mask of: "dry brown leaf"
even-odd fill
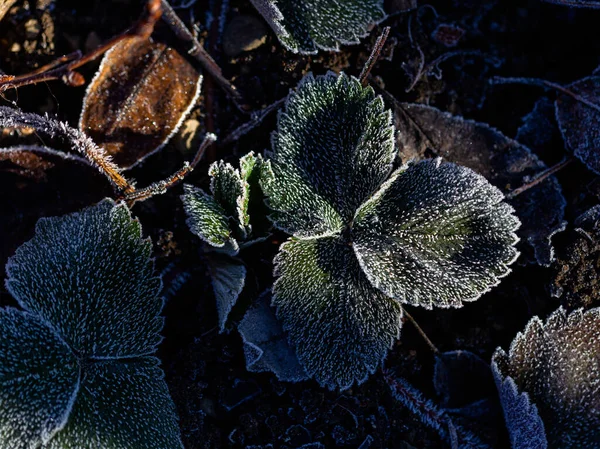
[[[79,125],[80,129],[87,134],[110,155],[115,163],[123,168],[131,168],[164,146],[178,129],[198,98],[202,78],[192,65],[175,50],[163,44],[140,38],[130,38],[116,45],[105,56],[98,72],[88,88]]]

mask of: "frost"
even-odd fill
[[[555,102],[556,116],[562,135],[567,147],[591,170],[600,175],[600,76],[591,76],[572,83],[567,88],[591,104],[585,103],[565,94],[559,94]],[[590,104],[596,105],[593,108]]]
[[[366,36],[371,25],[378,23],[386,18],[382,0],[346,0],[342,2],[335,0],[250,0],[272,28],[285,48],[295,53],[308,54],[315,54],[320,49],[328,51],[338,51],[340,45],[357,44],[361,38]]]
[[[390,111],[385,110],[382,98],[376,97],[371,87],[363,88],[358,80],[343,74],[339,76],[331,72],[324,76],[313,77],[310,73],[301,81],[296,92],[288,98],[285,109],[278,117],[278,131],[273,135],[271,161],[275,179],[262,188],[268,196],[269,205],[274,211],[272,219],[277,227],[296,236],[313,237],[340,231],[352,218],[357,209],[369,196],[373,194],[389,175],[395,155]]]
[[[504,196],[500,191],[470,169],[452,164],[441,164],[441,160],[428,160],[398,170],[370,200],[366,202],[356,214],[354,226],[354,249],[362,268],[373,285],[388,295],[404,303],[427,307],[460,307],[463,301],[472,301],[498,283],[498,278],[505,276],[509,271],[508,267],[518,255],[513,246],[517,240],[514,231],[520,226],[511,206],[503,202]]]
[[[210,245],[208,259],[209,268],[217,304],[220,331],[224,331],[228,316],[242,291],[245,283],[246,269],[241,260],[236,257],[241,249],[263,240],[265,235],[257,235],[250,222],[250,214],[251,200],[256,190],[260,191],[259,182],[260,174],[268,169],[262,157],[251,152],[240,159],[240,170],[233,168],[230,164],[220,161],[214,163],[209,167],[210,183],[210,195],[198,188],[188,184],[184,185],[184,193],[181,197],[188,218],[187,223],[190,231]],[[259,225],[259,232],[263,231]]]
[[[570,449],[588,447],[597,447],[600,442],[600,391],[598,387],[600,380],[600,309],[596,308],[585,311],[579,309],[569,314],[560,307],[544,323],[535,316],[528,324],[523,333],[519,333],[513,341],[508,354],[499,348],[493,356],[492,365],[503,404],[507,425],[513,441],[513,449],[545,447],[540,432],[544,427],[549,448]],[[541,443],[537,446],[530,445],[532,437]],[[539,414],[541,422],[536,418],[535,408]]]
[[[378,368],[400,330],[401,302],[424,306],[461,306],[463,301],[474,300],[497,283],[517,256],[515,231],[519,223],[500,191],[469,169],[435,160],[402,167],[388,179],[395,154],[391,116],[370,88],[363,88],[357,79],[332,73],[315,78],[308,75],[288,99],[285,111],[279,114],[278,132],[272,137],[273,152],[263,171],[262,186],[273,212],[271,217],[275,226],[294,235],[281,248],[275,260],[275,282],[273,288],[273,304],[308,375],[330,388],[349,388],[355,381],[360,383]]]
[[[402,310],[399,304],[372,287],[361,269],[351,248],[335,237],[300,240],[294,238],[283,245],[275,261],[275,274],[279,277],[273,287],[273,303],[277,308],[277,315],[295,346],[299,360],[310,377],[315,377],[321,384],[330,388],[348,389],[355,381],[361,383],[378,368],[393,343],[400,335]]]
[[[34,315],[9,308],[0,310],[0,399],[0,440],[3,448],[13,448],[22,447],[33,449],[46,442],[65,425],[75,395],[79,387],[79,369],[77,360],[65,343],[47,324]],[[23,420],[22,416],[27,416],[28,420]]]
[[[272,371],[280,381],[297,382],[308,378],[299,362],[294,350],[288,343],[281,324],[277,319],[274,310],[269,306],[271,294],[263,294],[258,300],[246,313],[238,328],[243,340],[247,369],[252,372]]]
[[[487,125],[458,117],[429,106],[396,102],[394,121],[398,130],[397,142],[401,159],[405,161],[423,159],[432,154],[450,162],[463,165],[482,175],[492,184],[501,189],[516,188],[522,185],[527,177],[532,176],[546,169],[546,165],[526,147]],[[556,178],[550,176],[547,180],[510,200],[510,204],[514,207],[522,225],[518,232],[519,237],[533,249],[533,255],[525,254],[526,258],[548,267],[554,259],[554,250],[551,241],[553,235],[565,229],[564,213],[566,204],[561,188]]]
[[[164,303],[160,297],[161,281],[154,275],[150,241],[142,239],[140,223],[132,219],[126,206],[107,199],[97,205],[63,217],[39,219],[34,237],[19,248],[7,265],[7,288],[26,312],[0,308],[0,435],[7,448],[78,449],[83,447],[161,449],[182,448],[175,410],[157,359],[152,356],[159,342],[163,321],[159,314]]]
[[[60,218],[43,218],[38,221],[35,237],[21,246],[7,264],[7,288],[23,308],[36,314],[50,324],[73,350],[82,357],[111,358],[134,357],[153,353],[161,339],[159,334],[164,322],[159,316],[163,303],[159,295],[162,281],[155,276],[151,259],[151,242],[141,239],[141,225],[133,219],[125,205],[116,205],[109,199],[95,206]]]

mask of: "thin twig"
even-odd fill
[[[378,38],[372,51],[369,57],[364,66],[359,78],[364,88],[367,84],[367,79],[371,71],[378,59],[388,37],[391,29],[389,26],[384,28],[382,34]]]
[[[233,99],[240,100],[241,96],[234,86],[224,77],[220,68],[217,64],[192,34],[166,0],[161,0],[163,9],[163,19],[169,26],[177,37],[184,42],[191,44],[192,48],[189,50],[189,54],[197,60],[203,67]]]
[[[422,337],[433,352],[435,354],[439,354],[439,350],[437,348],[428,337],[412,316],[403,308],[404,313],[411,322],[417,331]]]
[[[539,184],[549,177],[568,165],[574,160],[573,155],[564,159],[560,162],[553,166],[543,171],[536,175],[533,179],[522,186],[506,194],[505,196],[507,199],[511,199],[532,188]]]
[[[133,191],[123,196],[120,200],[124,200],[130,208],[135,202],[146,200],[154,196],[162,194],[172,187],[176,185],[180,182],[192,172],[201,160],[207,148],[215,142],[217,138],[214,134],[208,133],[205,137],[194,157],[191,162],[186,162],[182,168],[172,175],[165,179],[154,183],[145,188]]]
[[[533,78],[509,77],[492,77],[489,82],[492,84],[522,84],[540,87],[543,88],[549,88],[557,90],[567,95],[593,109],[600,113],[600,105],[594,103],[590,101],[569,89],[559,84],[541,79]]]
[[[253,113],[250,120],[237,128],[222,141],[222,144],[228,144],[236,141],[243,136],[261,124],[262,122],[270,113],[278,108],[286,101],[287,97],[284,97],[271,104],[260,110]]]
[[[404,92],[409,93],[415,86],[420,78],[421,78],[425,62],[425,56],[419,44],[416,42],[416,48],[419,53],[419,65],[417,69],[417,72],[414,77],[410,85]],[[415,43],[413,38],[412,27],[413,16],[412,13],[409,17],[407,26],[408,30],[408,35],[411,46],[415,47]]]
[[[72,86],[77,86],[82,85],[85,81],[82,75],[74,70],[102,55],[116,44],[125,39],[132,37],[148,38],[151,34],[162,13],[161,8],[160,0],[148,0],[145,15],[133,25],[122,33],[114,37],[96,49],[85,55],[81,56],[80,52],[75,52],[60,58],[56,61],[31,73],[15,77],[5,76],[0,77],[0,93],[10,89],[43,82],[57,80],[61,80],[66,84]],[[63,64],[68,61],[72,61],[65,64]],[[42,69],[50,69],[45,71]]]

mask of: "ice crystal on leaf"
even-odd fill
[[[475,300],[509,271],[507,267],[516,257],[516,229],[519,223],[500,191],[470,169],[435,160],[404,166],[390,175],[395,157],[394,134],[390,111],[385,110],[382,99],[354,78],[330,73],[319,77],[307,76],[289,97],[285,109],[279,114],[278,132],[273,135],[270,159],[263,170],[262,186],[273,212],[271,218],[276,227],[293,235],[281,248],[275,260],[276,281],[273,288],[273,303],[304,368],[324,386],[348,388],[356,381],[360,382],[377,369],[400,330],[401,302],[422,306],[461,306],[463,302]]]
[[[160,297],[161,281],[154,275],[150,241],[142,239],[140,223],[132,219],[125,205],[117,205],[111,200],[105,200],[97,205],[63,217],[39,219],[34,237],[19,248],[7,265],[7,288],[25,311],[0,309],[0,430],[3,448],[23,448],[73,449],[92,446],[110,449],[130,448],[181,448],[176,414],[158,360],[153,356],[159,342],[163,321],[159,314],[164,303]]]
[[[561,307],[544,322],[535,317],[529,322],[523,333],[519,333],[512,343],[508,354],[499,348],[494,355],[492,365],[505,414],[506,422],[511,438],[513,449],[535,449],[548,447],[554,449],[566,449],[598,447],[600,443],[600,395],[598,387],[600,375],[600,309],[596,308],[585,311],[579,309],[569,314]]]
[[[273,29],[281,42],[287,49],[295,53],[308,54],[317,53],[318,49],[329,51],[338,51],[340,44],[358,44],[360,38],[365,37],[371,25],[381,22],[386,17],[382,0],[346,0],[342,2],[335,0],[250,0]]]

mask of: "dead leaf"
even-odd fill
[[[140,38],[130,38],[116,45],[105,55],[99,70],[88,88],[79,125],[80,129],[87,134],[111,156],[116,164],[123,168],[133,167],[163,147],[179,128],[199,97],[202,77],[177,51],[163,44]]]

